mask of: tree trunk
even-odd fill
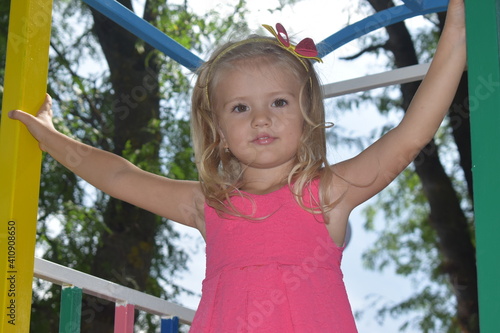
[[[159,172],[159,147],[162,138],[160,132],[151,125],[151,121],[159,119],[160,105],[157,60],[151,53],[152,49],[146,45],[142,49],[136,45],[142,45],[139,39],[92,9],[94,21],[94,31],[102,48],[110,70],[110,79],[114,93],[114,100],[112,112],[112,130],[113,152],[127,158],[127,151],[138,152],[141,166],[152,172]],[[160,221],[158,217],[153,214],[126,203],[110,198],[103,217],[106,231],[100,235],[100,242],[91,269],[91,274],[141,291],[145,290],[153,257],[156,251],[155,239]],[[100,302],[90,301],[95,305],[83,310],[82,323],[84,332],[113,332],[114,312],[114,304]],[[123,5],[130,9],[132,8],[130,0],[119,0]]]
[[[451,181],[440,162],[438,151],[433,140],[423,149],[414,161],[415,170],[420,179],[430,207],[430,214],[429,219],[431,226],[437,231],[439,248],[443,258],[442,268],[444,273],[448,274],[450,283],[456,296],[457,308],[457,319],[463,332],[479,332],[475,248],[473,244],[469,225]],[[464,169],[469,188],[472,197],[471,182],[470,139],[468,111],[468,106],[463,102],[467,100],[467,89],[465,75],[450,112],[450,121],[461,158],[461,165]],[[398,23],[386,28],[389,38],[386,48],[393,54],[396,67],[403,67],[417,64],[418,62],[414,46],[410,35],[404,23]],[[406,110],[420,83],[415,82],[401,85],[401,90],[403,98],[402,108]],[[367,0],[377,12],[394,6],[393,1],[381,0]]]

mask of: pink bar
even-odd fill
[[[116,303],[115,312],[114,333],[133,333],[134,329],[134,305],[126,303]]]

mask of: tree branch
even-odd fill
[[[386,50],[388,49],[388,45],[387,42],[383,44],[380,44],[372,45],[363,49],[359,52],[353,55],[345,57],[342,57],[339,59],[344,60],[354,60],[366,53],[369,52],[378,51],[376,50],[382,49]]]

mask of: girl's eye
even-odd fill
[[[289,104],[288,103],[285,99],[277,99],[277,100],[273,102],[272,106],[275,107],[283,107]]]
[[[241,104],[237,104],[239,105],[234,106],[232,110],[234,112],[240,113],[243,112],[248,111],[248,106]]]

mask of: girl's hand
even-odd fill
[[[450,0],[447,11],[446,22],[449,25],[454,29],[465,29],[465,11],[464,0]]]
[[[51,97],[47,94],[45,99],[39,110],[35,116],[20,110],[16,110],[10,111],[8,115],[12,119],[18,120],[22,122],[27,128],[33,136],[39,143],[40,149],[47,152],[47,148],[44,143],[48,135],[52,132],[57,132],[52,122],[52,118],[53,114],[51,107],[52,107],[52,101]]]

